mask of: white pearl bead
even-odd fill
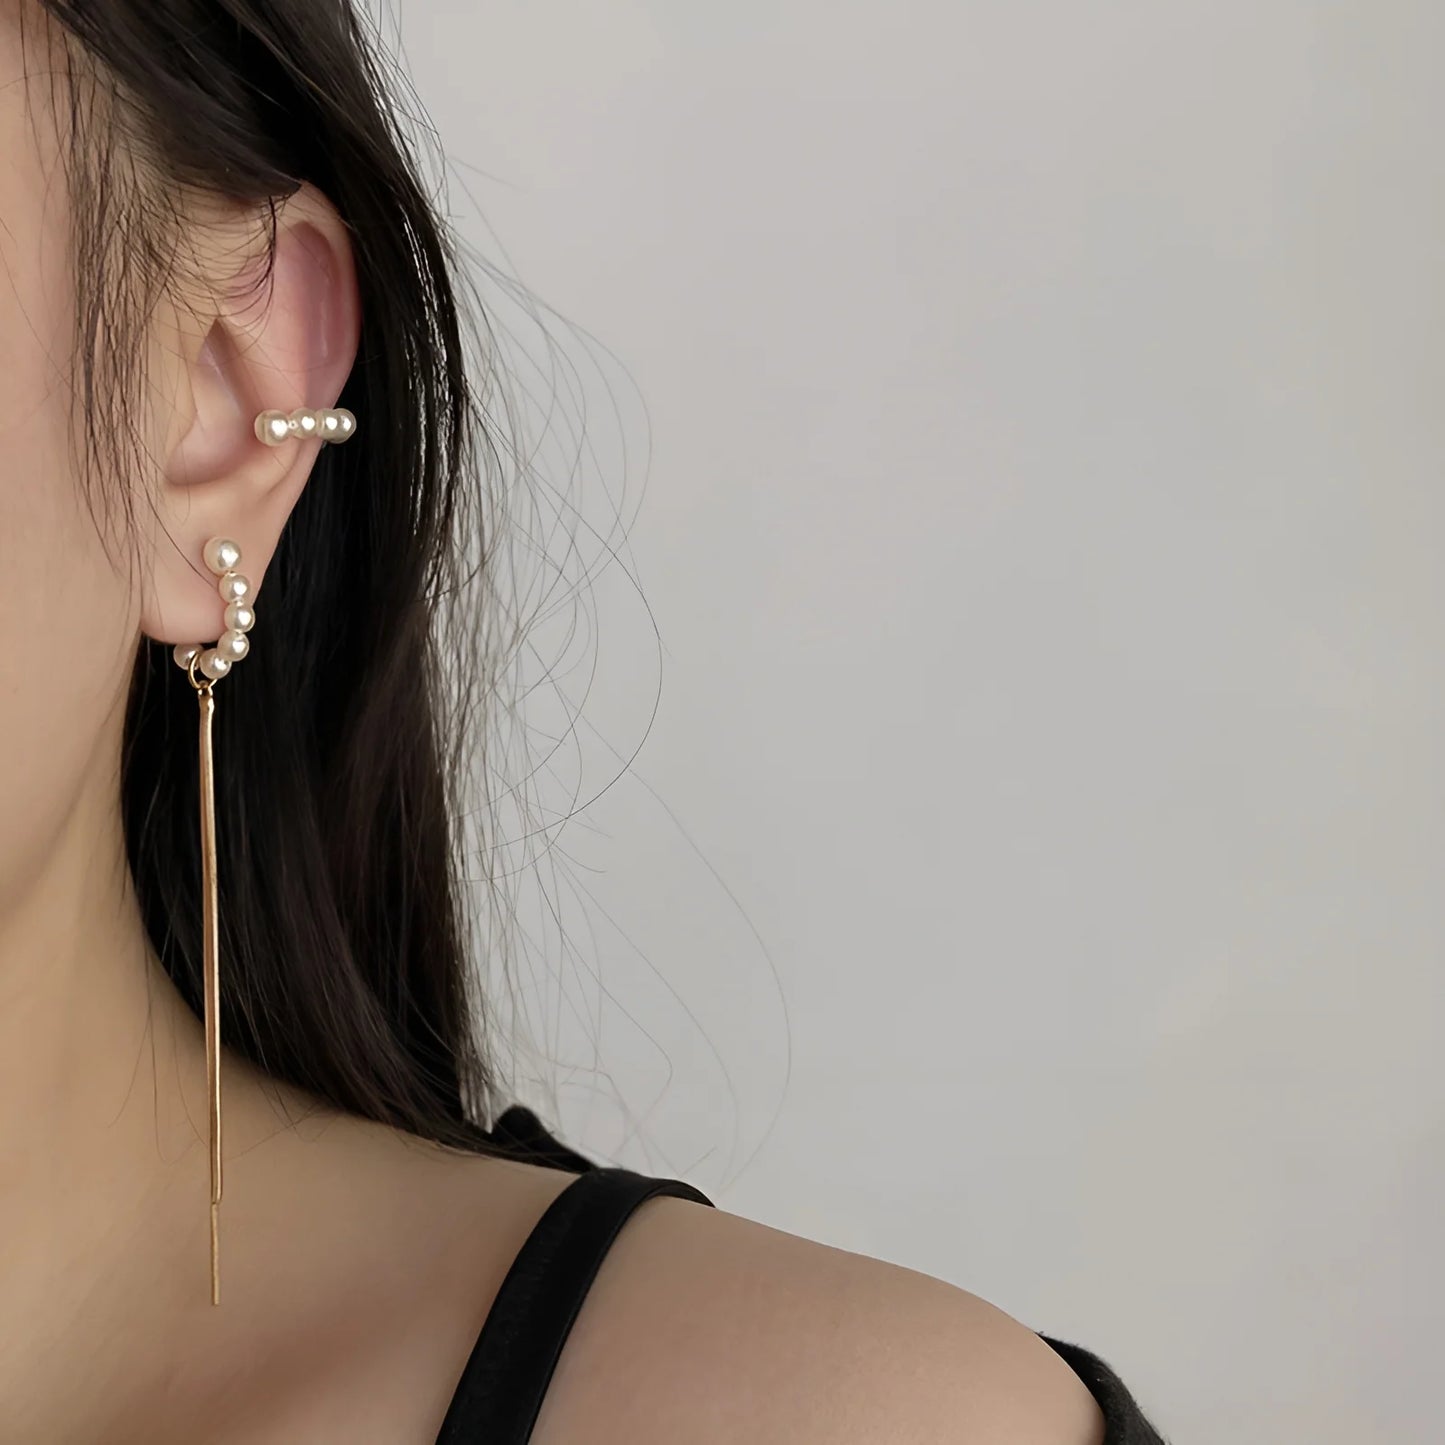
[[[232,629],[223,633],[216,645],[216,652],[233,663],[243,660],[249,652],[249,640],[244,632]]]
[[[223,538],[214,538],[206,543],[203,553],[205,564],[211,571],[219,576],[235,569],[240,564],[241,554],[239,546],[233,541]]]
[[[246,603],[235,602],[227,605],[224,614],[224,621],[227,629],[243,633],[249,632],[255,625],[255,610]]]
[[[265,411],[258,416],[255,425],[255,431],[259,440],[268,445],[277,446],[289,439],[291,433],[289,419],[285,413],[278,411]]]
[[[338,413],[334,410],[327,410],[319,413],[320,423],[320,434],[323,440],[329,442],[334,442],[341,439],[341,423]]]
[[[304,440],[317,438],[320,428],[320,420],[316,411],[304,407],[293,412],[288,420],[291,434]]]
[[[207,649],[201,655],[199,663],[199,669],[205,676],[213,681],[218,680],[226,676],[231,669],[232,664],[229,658],[213,649]]]
[[[219,581],[218,590],[222,601],[228,603],[247,601],[251,593],[251,581],[242,574],[229,570]]]
[[[180,644],[173,649],[173,659],[177,666],[185,670],[189,669],[190,663],[203,650],[199,644]]]
[[[343,409],[337,409],[336,415],[338,423],[340,440],[344,441],[348,439],[355,433],[357,426],[356,418],[350,411]]]

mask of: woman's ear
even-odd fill
[[[259,412],[333,408],[355,362],[360,337],[360,307],[353,255],[346,227],[327,199],[309,184],[276,207],[274,261],[268,271],[265,233],[253,215],[206,219],[187,240],[191,271],[185,295],[176,298],[157,352],[170,377],[155,389],[175,400],[169,416],[158,419],[164,431],[154,509],[156,529],[149,555],[140,620],[145,635],[165,643],[210,641],[221,633],[223,604],[201,554],[207,540],[221,535],[238,543],[255,595],[323,442],[294,439],[273,447],[259,440],[253,427]]]

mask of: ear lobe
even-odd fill
[[[277,210],[274,261],[269,273],[258,268],[254,223],[242,237],[235,221],[192,240],[191,253],[214,273],[197,279],[206,301],[186,306],[187,323],[166,348],[182,371],[169,393],[184,399],[157,496],[158,535],[141,618],[143,631],[158,642],[208,642],[222,631],[222,602],[200,556],[212,536],[233,537],[242,548],[248,574],[256,591],[317,457],[321,442],[294,440],[273,448],[258,440],[253,425],[260,411],[333,408],[354,365],[360,334],[360,304],[348,232],[329,202],[308,185]]]

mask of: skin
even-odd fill
[[[24,76],[43,69],[33,11],[22,32],[20,0],[0,3],[0,641],[0,1438],[54,1442],[431,1442],[499,1282],[528,1231],[570,1175],[459,1155],[343,1115],[224,1056],[223,1307],[210,1306],[204,1032],[152,955],[128,876],[117,800],[126,683],[141,638],[184,643],[218,636],[221,605],[200,553],[212,535],[235,538],[264,616],[266,566],[321,444],[260,445],[250,427],[259,410],[334,405],[357,351],[357,292],[347,236],[326,198],[307,188],[282,209],[274,289],[256,296],[257,217],[196,199],[187,245],[196,267],[154,317],[147,473],[124,479],[138,497],[140,575],[86,508],[73,456],[65,364],[74,347],[69,212],[46,105],[28,105]],[[1025,1327],[955,1286],[680,1200],[646,1204],[605,1261],[550,1391],[535,1442],[992,1440],[1089,1445],[1103,1440],[1097,1407],[1073,1374]]]

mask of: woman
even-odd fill
[[[1064,1445],[1158,1440],[1113,1372],[1085,1350],[1044,1338],[953,1285],[728,1216],[686,1184],[597,1168],[511,1108],[472,1037],[454,799],[470,708],[487,682],[470,556],[489,436],[467,377],[450,249],[420,185],[349,0],[0,0],[0,436],[0,599],[0,1068],[0,1239],[0,1435],[23,1442],[722,1442],[1026,1441]]]

